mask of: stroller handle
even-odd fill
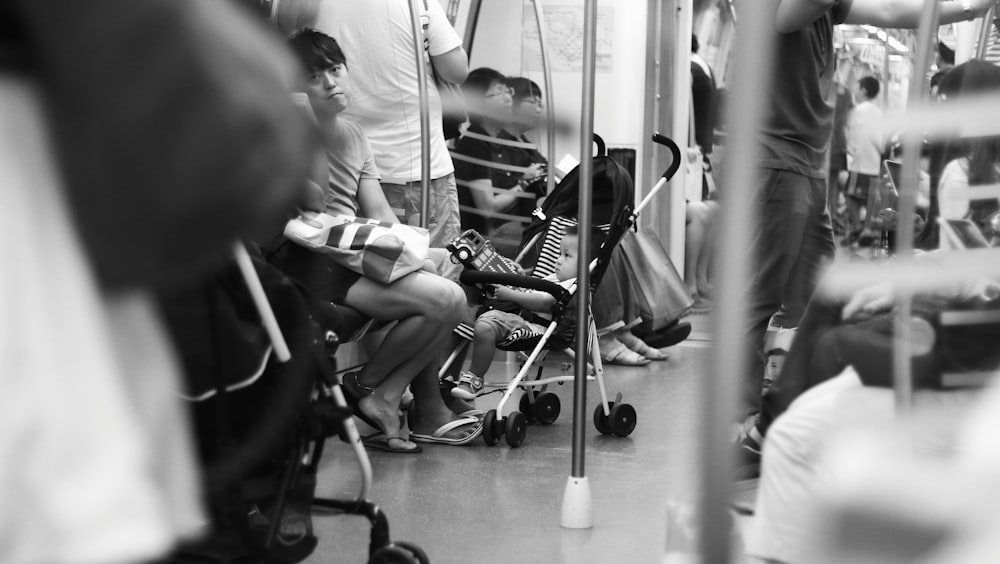
[[[672,160],[667,170],[663,173],[662,178],[668,180],[673,177],[679,169],[682,160],[679,146],[671,139],[659,133],[653,133],[652,138],[653,142],[664,146],[668,148],[672,155]]]

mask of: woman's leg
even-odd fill
[[[465,303],[464,294],[458,286],[437,276],[418,271],[389,285],[382,285],[367,279],[361,279],[347,293],[345,304],[379,320],[400,320],[389,332],[359,377],[359,383],[375,389],[374,393],[362,399],[359,405],[363,412],[382,424],[384,432],[389,435],[398,434],[399,427],[397,411],[404,389],[422,371],[430,364],[436,363],[440,349],[460,320]]]
[[[697,268],[707,236],[707,227],[708,211],[706,205],[702,202],[688,202],[686,209],[686,221],[684,279],[689,293],[693,296],[698,296],[697,277]]]
[[[716,218],[718,214],[719,206],[715,201],[704,202],[706,212],[705,221],[706,225],[705,235],[695,267],[695,278],[698,294],[703,298],[712,299],[715,290],[709,280],[709,267],[714,255],[714,245],[717,228]]]

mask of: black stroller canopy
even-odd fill
[[[606,225],[612,223],[626,206],[631,206],[634,198],[634,187],[632,178],[624,168],[608,156],[593,157],[592,225]],[[546,219],[534,217],[532,223],[525,229],[522,240],[523,247],[537,234],[545,229],[550,217],[576,218],[579,203],[580,167],[578,166],[565,176],[548,197],[541,209]]]

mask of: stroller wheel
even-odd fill
[[[369,557],[368,564],[419,564],[423,562],[428,562],[423,551],[419,552],[425,556],[423,560],[409,548],[394,543],[383,547],[377,550]]]
[[[530,391],[525,391],[522,395],[519,401],[519,410],[521,411],[528,422],[532,422],[536,421],[535,410],[535,404],[530,400]]]
[[[514,411],[506,418],[505,425],[506,442],[510,447],[515,448],[520,446],[523,442],[526,435],[527,423],[524,415],[518,411]]]
[[[392,544],[398,547],[408,550],[416,557],[416,561],[420,564],[429,564],[430,561],[428,556],[425,551],[415,544],[407,541],[397,541]]]
[[[497,420],[496,411],[491,409],[486,414],[483,421],[483,430],[482,435],[485,443],[489,446],[494,446],[499,444],[503,429],[502,424]]]
[[[610,413],[611,427],[613,433],[619,437],[625,437],[633,432],[637,424],[637,413],[632,405],[625,403],[619,403],[612,408]]]
[[[603,409],[603,405],[599,403],[594,412],[593,421],[596,429],[603,435],[607,435],[612,433],[611,418],[605,415]],[[615,406],[615,402],[609,402],[608,406],[612,413]]]
[[[539,422],[544,425],[549,425],[553,423],[557,420],[561,410],[561,403],[559,397],[555,394],[551,392],[543,392],[536,397],[533,407],[534,414]]]

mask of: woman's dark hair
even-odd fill
[[[308,73],[319,71],[339,64],[346,66],[347,60],[341,48],[335,39],[319,31],[307,28],[296,33],[288,40],[287,44],[303,65]]]
[[[541,90],[537,83],[525,77],[515,77],[507,80],[507,84],[513,91],[513,104],[516,108],[523,100],[535,97],[542,98]]]
[[[941,174],[945,166],[954,159],[965,157],[969,159],[968,179],[970,185],[990,184],[999,181],[994,167],[1000,162],[1000,137],[993,136],[980,138],[954,139],[943,142],[931,142],[929,172],[931,182],[930,199],[927,222],[915,243],[919,248],[929,249],[938,247],[938,233],[937,220],[939,216],[938,187]],[[1000,93],[1000,68],[979,59],[972,59],[945,72],[938,85],[938,95],[943,96],[945,104],[950,104],[975,94]],[[980,222],[997,208],[995,200],[970,201],[970,209],[975,220]]]
[[[938,87],[938,94],[946,97],[947,102],[959,100],[970,95],[993,93],[1000,93],[1000,67],[978,59],[972,59],[954,68],[943,77]],[[990,184],[998,181],[994,166],[1000,162],[1000,137],[996,136],[969,138],[964,141],[965,153],[969,160],[969,185]]]
[[[506,76],[494,69],[486,67],[482,67],[471,70],[461,87],[464,93],[468,95],[472,95],[481,96],[486,94],[493,83],[507,84],[507,80]]]

